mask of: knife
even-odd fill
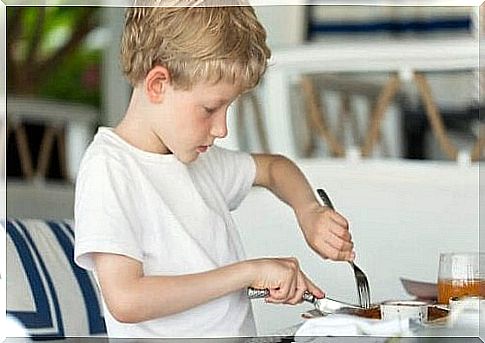
[[[363,310],[363,308],[359,306],[343,302],[326,297],[321,299],[316,298],[314,295],[307,291],[305,291],[303,295],[303,300],[310,303],[314,305],[315,309],[323,314],[340,313],[349,313],[361,310]],[[269,289],[258,289],[250,287],[247,290],[247,295],[249,299],[253,299],[266,298],[270,293]]]

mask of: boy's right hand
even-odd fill
[[[248,261],[253,268],[253,278],[250,286],[257,289],[269,289],[270,295],[265,298],[266,302],[272,303],[297,304],[303,302],[303,292],[308,291],[318,298],[323,298],[326,294],[312,282],[300,269],[299,264],[296,258],[290,257],[288,258],[263,258]]]

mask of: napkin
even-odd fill
[[[11,315],[7,314],[6,319],[4,323],[5,325],[5,330],[0,326],[0,341],[2,341],[1,337],[2,338],[6,338],[10,337],[12,338],[17,337],[21,337],[23,338],[22,342],[27,341],[31,341],[26,338],[30,336],[29,335],[24,326],[18,319]]]
[[[307,320],[295,333],[295,337],[316,336],[374,336],[393,337],[412,336],[409,319],[401,319],[383,320],[363,318],[350,315],[338,314],[334,314],[323,317],[311,319]],[[304,342],[309,340],[301,339],[297,342]]]

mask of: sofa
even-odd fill
[[[100,295],[92,273],[78,267],[73,261],[74,247],[73,221],[32,219],[28,220],[7,219],[4,226],[6,233],[6,266],[7,270],[6,281],[7,296],[6,301],[7,315],[18,319],[32,339],[61,339],[67,337],[105,336],[106,332]]]

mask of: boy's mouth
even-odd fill
[[[202,153],[206,152],[209,147],[210,146],[205,145],[203,146],[201,146],[197,147],[196,151],[200,153]]]

